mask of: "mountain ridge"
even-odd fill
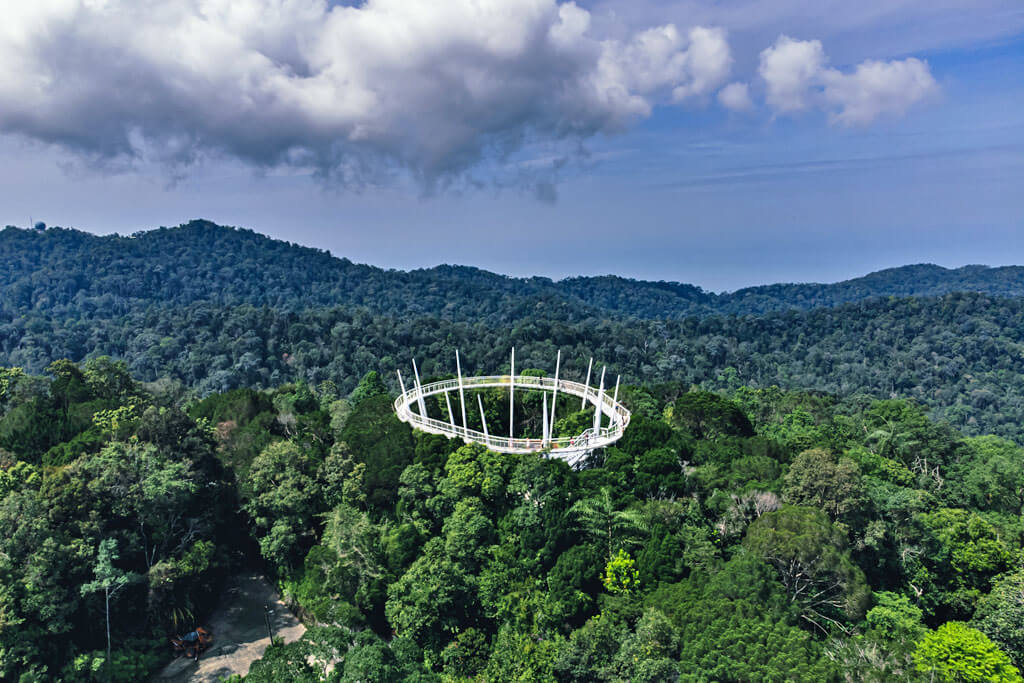
[[[196,220],[171,228],[163,227],[126,236],[100,236],[72,229],[27,230],[10,226],[0,232],[0,261],[9,266],[0,273],[1,307],[10,313],[59,309],[63,306],[112,307],[118,312],[141,309],[154,302],[183,304],[199,301],[236,305],[245,303],[297,309],[338,304],[364,306],[378,313],[431,314],[454,320],[509,320],[541,306],[547,315],[575,319],[587,314],[662,320],[717,315],[757,315],[774,311],[830,307],[876,297],[924,297],[960,292],[975,292],[1004,297],[1024,296],[1024,267],[971,265],[953,268],[920,263],[890,268],[835,283],[773,283],[718,294],[683,282],[641,280],[615,275],[577,276],[554,280],[543,276],[511,277],[472,266],[446,264],[405,271],[357,263],[324,250],[275,239],[248,229],[224,226],[203,220]]]

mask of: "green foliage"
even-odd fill
[[[686,430],[696,438],[713,440],[728,436],[752,436],[754,432],[753,426],[737,404],[716,394],[700,391],[692,391],[679,398],[672,407],[672,421],[673,425]]]
[[[552,683],[556,680],[553,674],[554,665],[557,654],[556,643],[548,639],[539,639],[534,634],[519,632],[507,626],[500,629],[495,639],[491,657],[484,675],[486,680],[496,680],[522,682],[536,682]]]
[[[996,528],[977,513],[962,509],[941,508],[935,511],[917,515],[917,521],[923,529],[923,546],[918,554],[909,555],[908,566],[912,583],[923,590],[923,603],[938,619],[969,618],[980,596],[989,590],[992,578],[1010,569],[1014,554]]]
[[[580,358],[605,358],[627,377],[731,392],[741,383],[767,388],[811,389],[849,396],[861,393],[912,398],[970,434],[996,433],[1019,441],[1024,418],[1018,341],[1024,278],[1020,268],[944,270],[934,266],[910,266],[831,285],[775,285],[716,295],[688,285],[617,278],[515,279],[469,268],[447,266],[405,273],[372,268],[242,230],[196,221],[176,228],[151,231],[129,239],[54,228],[40,233],[10,229],[0,232],[0,260],[8,266],[0,276],[0,362],[40,374],[55,360],[118,357],[143,382],[172,378],[202,395],[246,387],[265,389],[304,379],[317,387],[333,381],[332,399],[355,388],[358,379],[372,369],[394,390],[395,370],[409,356],[425,359],[424,376],[450,371],[451,350],[461,348],[465,368],[495,367],[510,345],[510,324],[523,359],[550,361],[557,347],[563,349],[565,376],[581,377]],[[817,426],[797,416],[785,431],[794,451],[806,450]],[[114,396],[124,375],[99,366],[90,386]],[[48,438],[21,415],[23,444]],[[43,452],[63,439],[34,446]]]
[[[363,482],[368,504],[382,510],[391,509],[397,498],[398,478],[404,468],[412,462],[414,444],[410,427],[399,421],[394,413],[390,397],[384,393],[379,393],[379,387],[371,380],[363,398],[353,402],[353,408],[339,437],[350,447],[354,461],[364,465]]]
[[[967,446],[974,452],[974,457],[964,473],[964,488],[970,502],[979,509],[992,510],[1014,515],[1024,515],[1024,451],[1014,443],[1006,439],[989,435],[966,440]]]
[[[917,672],[913,652],[950,618],[968,619],[1015,663],[1021,656],[1019,473],[1020,448],[995,437],[964,438],[911,402],[740,387],[728,395],[688,389],[713,369],[732,388],[750,372],[722,320],[667,322],[649,341],[622,335],[618,362],[650,366],[649,376],[681,380],[621,390],[636,411],[626,438],[574,470],[556,458],[506,455],[412,431],[395,419],[385,373],[368,375],[380,353],[403,357],[424,338],[443,339],[428,357],[442,357],[470,331],[447,322],[420,331],[414,317],[389,327],[367,312],[293,311],[280,320],[270,307],[224,323],[237,344],[286,361],[274,380],[251,357],[238,367],[252,387],[277,385],[274,390],[238,389],[175,406],[187,394],[136,383],[109,358],[85,368],[60,360],[42,378],[11,369],[0,376],[0,484],[0,678],[32,680],[147,676],[165,655],[166,633],[206,620],[226,569],[269,571],[311,627],[298,643],[273,645],[249,673],[249,680],[485,680],[635,681],[923,680],[974,656],[921,654],[930,671]],[[546,358],[556,345],[531,346],[530,334],[577,350],[589,344],[586,325],[532,320],[514,328],[518,356]],[[705,350],[736,370],[722,373],[693,352],[684,377],[664,354],[681,353],[688,340],[719,338]],[[466,367],[501,365],[502,345],[482,325],[472,329],[493,348],[466,346]],[[497,426],[507,419],[507,392],[481,392]],[[557,417],[564,428],[589,424],[591,416],[565,401]],[[319,352],[339,354],[334,381],[316,367]],[[516,430],[537,430],[536,420],[523,410]],[[112,648],[104,652],[108,594]],[[946,303],[954,315],[967,315],[955,296]],[[973,634],[956,647],[980,649]],[[388,347],[397,334],[406,334],[401,350]],[[564,374],[579,371],[565,352]],[[448,372],[427,362],[423,375]],[[741,324],[762,331],[758,318]],[[539,398],[523,390],[524,405]]]
[[[111,682],[116,683],[131,683],[149,678],[163,662],[160,656],[150,651],[140,650],[113,650],[108,667],[106,653],[101,651],[86,652],[76,656],[61,672],[61,677],[66,680],[101,683]]]
[[[681,680],[694,681],[767,681],[780,680],[827,681],[835,677],[832,665],[809,633],[795,626],[795,617],[789,610],[789,598],[776,580],[772,569],[751,555],[738,555],[713,575],[700,574],[677,584],[662,586],[644,601],[647,606],[664,612],[677,629]]]
[[[926,629],[921,623],[923,612],[904,595],[888,592],[875,593],[875,605],[866,614],[868,634],[893,644],[907,644],[917,642],[924,634]]]
[[[434,537],[426,544],[421,555],[400,578],[389,586],[385,614],[399,636],[408,636],[427,650],[438,652],[466,625],[473,623],[472,615],[479,609],[473,595],[474,579],[464,568],[445,555],[443,539]]]
[[[264,557],[282,570],[288,570],[297,565],[314,536],[314,519],[319,491],[314,476],[314,462],[292,441],[278,441],[270,445],[253,461],[248,478],[248,484],[254,495],[244,506],[251,518]]]
[[[82,369],[65,362],[54,364],[51,398],[59,414],[85,416],[86,420],[65,422],[69,431],[51,430],[52,438],[71,437],[50,450],[62,452],[62,465],[39,467],[0,450],[0,597],[0,678],[17,680],[84,679],[138,680],[145,677],[159,664],[175,617],[196,612],[198,604],[210,605],[226,556],[238,536],[223,532],[232,520],[235,499],[228,478],[213,456],[213,445],[206,431],[177,409],[150,404],[115,362],[101,361]],[[93,448],[77,449],[95,414],[132,416],[106,432]],[[29,394],[8,382],[9,396],[18,407],[38,400],[42,394],[34,387]],[[30,381],[15,372],[18,383]],[[98,403],[97,392],[107,397]]]
[[[490,650],[486,635],[478,629],[471,627],[460,632],[443,650],[441,656],[445,675],[457,678],[471,678],[480,673],[487,663]]]
[[[639,573],[635,567],[636,563],[628,553],[620,549],[614,557],[607,562],[603,575],[602,582],[608,591],[614,594],[629,594],[639,587]]]
[[[834,522],[846,518],[858,511],[863,504],[863,489],[859,470],[855,462],[848,458],[835,458],[830,452],[820,449],[810,449],[800,453],[793,461],[785,478],[783,497],[786,502],[821,509],[827,512]]]
[[[578,501],[571,509],[587,537],[604,548],[609,559],[613,558],[614,548],[618,545],[635,543],[644,522],[639,511],[633,509],[617,510],[609,487],[602,487],[595,496]]]
[[[980,599],[971,624],[984,633],[1000,646],[1011,658],[1018,668],[1024,667],[1024,569],[1002,575],[995,580],[992,591]]]
[[[744,546],[775,568],[784,587],[794,603],[800,606],[800,616],[823,632],[831,627],[842,627],[843,620],[856,621],[864,614],[869,594],[863,573],[851,559],[841,534],[822,512],[807,507],[785,506],[778,510],[766,513],[751,525],[744,540]]]
[[[940,681],[971,683],[1018,683],[1024,679],[1012,664],[1009,657],[996,646],[985,634],[960,622],[953,621],[944,624],[936,630],[925,635],[915,650],[913,655],[918,671],[938,677]]]

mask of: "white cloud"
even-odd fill
[[[718,94],[718,100],[721,105],[726,108],[735,111],[745,111],[751,109],[753,105],[749,93],[749,88],[748,84],[739,82],[734,82],[727,85],[720,90]]]
[[[729,74],[733,61],[724,29],[696,27],[689,32],[690,43],[685,53],[685,68],[687,75],[682,84],[674,88],[673,97],[677,102],[689,97],[706,95],[726,80]]]
[[[7,5],[0,14],[0,131],[54,144],[102,162],[146,157],[186,165],[206,155],[227,155],[257,166],[293,165],[314,168],[343,182],[361,183],[405,169],[428,185],[470,172],[484,159],[506,155],[533,141],[561,143],[570,148],[595,134],[621,131],[661,102],[705,95],[726,80],[732,59],[722,30],[696,27],[683,35],[671,24],[613,40],[593,33],[589,13],[575,4],[546,0],[447,0],[440,2],[369,0],[358,6],[329,7],[324,0],[36,0]]]
[[[808,97],[810,87],[819,79],[822,68],[826,60],[821,42],[816,40],[799,41],[782,34],[777,40],[775,44],[761,52],[759,72],[766,85],[766,102],[779,112],[792,112],[806,109],[809,105]]]
[[[883,114],[902,115],[913,105],[936,93],[939,89],[926,62],[914,58],[888,61],[865,60],[849,73],[825,66],[827,60],[821,42],[817,40],[799,41],[782,34],[773,45],[761,52],[759,72],[766,86],[766,101],[777,113],[792,113],[815,107],[828,111],[830,120],[846,125],[867,125]]]
[[[858,65],[853,73],[845,74],[830,68],[823,75],[825,101],[838,107],[839,111],[831,113],[834,120],[847,125],[868,124],[883,113],[902,114],[912,105],[936,93],[938,87],[926,63],[914,58],[910,58],[900,61],[884,62],[869,60]]]

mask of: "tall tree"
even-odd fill
[[[105,664],[109,673],[111,654],[111,633],[110,624],[111,602],[124,588],[140,578],[137,574],[125,571],[115,567],[114,562],[119,559],[116,539],[104,539],[99,546],[95,565],[93,570],[95,578],[92,582],[82,585],[80,590],[83,595],[103,591],[106,633],[106,646],[107,656]]]

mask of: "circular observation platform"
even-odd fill
[[[393,405],[399,419],[422,431],[461,439],[467,443],[478,443],[495,452],[512,454],[541,453],[567,461],[571,465],[578,464],[595,449],[607,447],[621,438],[630,420],[630,412],[617,401],[618,381],[612,397],[605,392],[603,380],[598,388],[589,386],[589,369],[587,384],[557,378],[557,369],[555,378],[520,375],[461,377],[420,385],[417,377],[414,386],[407,391],[399,373],[402,392]],[[543,392],[543,436],[539,438],[524,438],[495,435],[488,431],[482,403],[478,393],[476,407],[464,401],[466,390],[478,390],[487,388],[507,388],[509,392],[509,423],[513,425],[514,393],[516,389]],[[589,405],[595,407],[594,426],[574,436],[553,437],[555,406],[560,398],[580,401],[580,410]],[[424,398],[443,395],[448,417],[447,421],[428,417]],[[451,393],[458,395],[460,411],[452,411]]]

